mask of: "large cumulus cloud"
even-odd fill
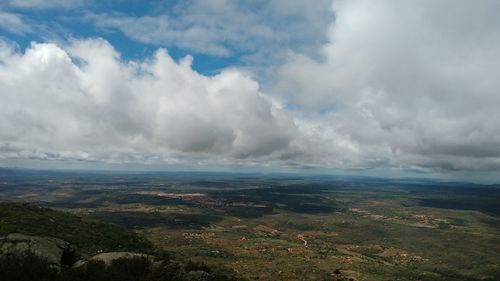
[[[229,69],[213,77],[202,76],[191,69],[192,57],[185,57],[179,62],[174,61],[165,50],[161,49],[151,58],[144,61],[123,62],[120,58],[120,54],[107,42],[101,39],[89,39],[72,42],[63,48],[53,44],[33,44],[24,52],[20,52],[5,42],[0,45],[0,120],[0,158],[34,158],[77,159],[107,161],[118,161],[143,160],[149,157],[164,159],[189,155],[242,159],[276,155],[287,148],[296,131],[294,121],[262,94],[257,83],[240,71]]]
[[[316,111],[329,112],[321,119],[325,128],[333,129],[341,140],[348,139],[367,167],[379,166],[427,169],[464,170],[498,170],[500,166],[500,7],[499,1],[379,1],[355,0],[351,1],[334,1],[333,8],[336,19],[328,31],[329,42],[322,46],[323,60],[315,60],[300,54],[291,55],[288,63],[280,68],[278,81],[273,90],[307,112]]]
[[[117,50],[103,39],[83,39],[57,45],[34,43],[24,51],[6,42],[0,42],[0,159],[45,159],[145,163],[208,163],[221,166],[242,163],[246,165],[320,167],[344,169],[363,169],[378,168],[429,172],[438,171],[498,171],[500,167],[500,7],[499,1],[400,1],[338,0],[333,2],[330,28],[325,31],[327,42],[316,47],[290,48],[273,45],[271,57],[286,57],[285,64],[252,69],[260,73],[246,73],[240,69],[226,69],[213,76],[202,75],[192,69],[190,56],[175,62],[166,50],[159,49],[153,57],[135,61],[124,61]],[[107,22],[120,27],[129,23],[108,18]],[[237,46],[252,38],[243,36],[234,41]],[[222,38],[215,40],[218,46],[225,46]],[[261,83],[251,77],[263,78]],[[218,31],[209,36],[220,36]]]

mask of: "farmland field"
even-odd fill
[[[144,236],[156,246],[181,259],[188,259],[229,270],[242,280],[500,280],[500,186],[492,186],[424,180],[394,180],[370,178],[245,174],[189,173],[149,173],[145,174],[61,172],[57,173],[4,170],[0,177],[0,201],[28,202],[61,210],[81,216],[107,221],[126,227]]]

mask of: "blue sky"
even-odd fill
[[[306,14],[302,8],[308,6],[303,2],[286,4],[291,8],[281,11],[279,5],[266,1],[141,1],[130,0],[110,1],[98,1],[54,0],[44,1],[10,0],[0,6],[3,12],[18,17],[29,30],[16,30],[16,27],[0,29],[0,35],[14,41],[24,50],[32,41],[43,42],[57,42],[77,38],[102,37],[111,43],[122,55],[124,60],[136,60],[149,56],[158,48],[167,48],[173,58],[178,59],[188,54],[196,57],[193,64],[194,69],[204,74],[213,74],[227,67],[259,67],[276,63],[282,59],[281,55],[273,52],[275,48],[285,46],[291,50],[307,50],[324,41],[324,30],[332,20],[333,15],[329,10],[330,1],[318,1],[315,8],[308,8],[310,15]],[[159,38],[141,38],[139,30],[133,29],[142,25],[149,32],[169,32],[184,33],[193,28],[199,28],[202,36],[207,34],[207,38],[186,38],[181,35]],[[168,25],[164,31],[160,25],[163,18]],[[292,28],[296,28],[297,34],[288,34]],[[207,19],[212,23],[206,24]],[[256,30],[252,31],[254,25]]]
[[[68,40],[72,38],[102,37],[109,41],[122,55],[124,60],[135,60],[150,56],[158,48],[167,45],[159,42],[144,43],[134,40],[117,30],[97,27],[92,20],[84,19],[90,14],[106,14],[117,15],[121,17],[136,17],[158,15],[171,15],[178,5],[178,1],[134,1],[89,1],[93,4],[80,5],[76,4],[74,8],[60,9],[49,7],[43,7],[32,9],[13,6],[6,6],[5,10],[21,17],[26,22],[33,26],[33,30],[29,32],[18,33],[4,29],[0,30],[0,36],[4,37],[17,43],[21,49],[27,48],[32,41],[45,42]],[[238,52],[226,57],[208,55],[201,53],[197,53],[197,58],[192,67],[198,71],[207,74],[214,73],[222,68],[242,64]],[[176,59],[194,52],[176,47],[175,44],[168,44],[169,53]]]
[[[299,0],[227,0],[147,1],[125,0],[108,1],[58,0],[5,0],[0,5],[0,166],[136,167],[140,169],[166,169],[328,172],[475,179],[499,179],[500,161],[499,81],[500,65],[500,3],[496,1],[439,1]]]

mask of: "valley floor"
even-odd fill
[[[481,186],[457,183],[415,182],[372,179],[301,178],[281,177],[252,177],[224,175],[55,175],[41,178],[38,174],[28,177],[0,176],[0,200],[34,202],[80,215],[116,223],[142,234],[159,247],[182,259],[189,259],[225,269],[246,280],[500,280],[500,189],[496,186]]]

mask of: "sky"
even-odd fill
[[[400,0],[315,0],[205,0],[165,1],[113,0],[2,0],[0,4],[0,165],[5,167],[152,170],[271,171],[441,178],[500,183],[500,1],[492,0]]]

